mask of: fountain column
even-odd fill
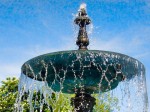
[[[74,20],[75,24],[79,25],[79,31],[76,43],[79,47],[79,50],[87,50],[87,46],[89,45],[89,41],[88,36],[86,30],[86,25],[88,25],[92,22],[91,21],[87,16],[87,14],[85,8],[86,7],[81,7],[78,14],[77,18]]]
[[[85,7],[80,7],[80,8],[77,18],[74,20],[75,24],[79,25],[79,31],[76,43],[79,47],[79,50],[88,50],[87,47],[89,45],[89,41],[86,29],[86,25],[88,25],[92,22],[91,21],[87,16],[86,10]],[[84,91],[78,90],[75,95],[75,97],[71,99],[71,104],[72,104],[74,108],[74,112],[92,112],[93,108],[96,103],[95,102],[96,99],[93,97],[88,93]]]
[[[71,103],[74,107],[74,112],[92,112],[93,108],[96,103],[95,102],[96,99],[89,94],[88,93],[84,93],[78,92],[80,93],[76,93],[75,97],[71,99]]]

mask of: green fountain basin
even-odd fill
[[[125,55],[118,53],[106,51],[88,50],[75,50],[73,51],[64,51],[45,54],[34,58],[30,60],[23,64],[22,69],[22,73],[33,79],[40,81],[45,81],[47,82],[49,87],[55,91],[61,91],[65,93],[75,93],[76,90],[81,90],[81,89],[87,93],[98,93],[99,91],[104,92],[114,89],[118,86],[119,82],[123,81],[123,79],[129,80],[136,76],[139,72],[145,72],[145,70],[143,64],[137,60],[126,55]],[[116,67],[121,64],[121,68]]]

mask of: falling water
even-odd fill
[[[123,112],[121,111],[130,112],[147,112],[147,108],[148,104],[145,80],[145,71],[144,67],[141,63],[134,59],[124,55],[111,52],[97,51],[90,51],[84,52],[72,51],[68,51],[64,52],[59,52],[57,53],[44,55],[33,59],[33,62],[27,61],[25,67],[26,73],[28,76],[24,74],[24,69],[22,72],[20,79],[19,88],[19,92],[18,97],[16,101],[16,110],[20,112],[24,110],[21,104],[23,101],[23,97],[26,96],[27,98],[27,102],[30,107],[30,111],[35,111],[37,105],[40,107],[40,112],[41,112],[45,104],[49,109],[55,112],[61,112],[62,107],[59,105],[59,101],[63,94],[67,95],[66,91],[69,93],[67,97],[62,96],[65,101],[60,103],[62,106],[65,105],[66,101],[70,104],[68,112],[72,111],[73,107],[72,108],[70,99],[74,96],[75,92],[80,88],[82,90],[86,89],[91,91],[93,91],[92,97],[93,95],[96,99],[96,105],[94,108],[94,112],[100,112],[100,105],[105,104],[103,109],[108,109],[115,112]],[[97,84],[97,86],[93,86],[96,81],[94,83],[93,79],[97,79],[94,75],[91,77],[92,79],[87,81],[91,81],[87,83],[84,75],[86,75],[86,70],[91,68],[91,66],[95,66],[97,70],[96,73],[103,73]],[[108,69],[110,66],[116,68],[118,62],[123,65],[121,71],[116,72],[114,79],[110,80],[108,79],[109,77],[105,74],[109,72]],[[120,82],[116,88],[112,88],[112,83],[116,81],[119,77],[120,72],[125,75],[125,80]],[[58,71],[57,64],[56,64],[60,59],[65,60],[67,64],[66,67],[62,66],[62,69]],[[48,73],[50,69],[53,69],[54,80],[49,79]],[[104,90],[102,89],[104,85],[101,84],[104,79],[108,82],[108,87]],[[33,99],[35,103],[36,101],[35,95],[36,96],[40,95],[40,99],[39,104],[33,103]],[[77,75],[75,68],[79,64],[80,71],[81,75]],[[73,80],[67,78],[71,69],[73,73]],[[50,58],[48,60],[49,55],[55,55],[54,60]],[[44,79],[42,74],[43,66],[45,70]],[[69,64],[68,63],[71,57],[74,57]],[[40,69],[35,69],[35,64]],[[53,99],[53,95],[55,95],[55,99]],[[40,79],[42,81],[36,81]],[[106,90],[108,92],[102,92]],[[57,104],[57,107],[53,106]],[[34,78],[32,79],[28,77]],[[73,91],[74,89],[74,93],[72,93]],[[96,60],[101,59],[98,61]],[[68,55],[65,54],[68,53]],[[69,59],[67,60],[64,59]]]

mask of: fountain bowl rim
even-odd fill
[[[25,62],[24,63],[21,68],[23,67],[25,63],[29,62],[29,61],[34,59],[40,57],[48,55],[52,55],[64,53],[68,53],[75,52],[73,53],[79,52],[77,53],[83,52],[81,53],[86,52],[96,52],[107,53],[111,53],[124,56],[128,57],[134,60],[139,62],[144,68],[145,70],[145,67],[143,63],[137,59],[125,54],[117,52],[112,51],[98,50],[66,50],[64,51],[59,51],[47,53],[45,53],[41,55],[36,56],[32,58]]]

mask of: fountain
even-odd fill
[[[102,95],[113,91],[113,95],[119,99],[120,95],[114,95],[117,93],[122,95],[122,97],[126,97],[126,95],[131,95],[128,98],[129,102],[125,103],[126,100],[119,101],[125,104],[124,105],[121,111],[128,106],[130,111],[134,112],[134,107],[130,107],[130,103],[133,103],[130,98],[133,94],[134,97],[137,94],[142,97],[139,101],[143,100],[144,104],[139,112],[146,112],[148,103],[147,98],[145,79],[145,69],[143,64],[137,60],[129,56],[114,52],[93,50],[88,50],[87,46],[89,45],[89,41],[86,29],[86,26],[92,22],[87,15],[86,8],[82,5],[74,22],[79,26],[79,31],[76,43],[80,48],[78,50],[66,51],[57,52],[45,54],[34,58],[24,63],[22,67],[22,74],[20,80],[19,89],[19,93],[17,101],[18,111],[24,110],[20,108],[20,104],[22,97],[24,93],[29,92],[29,96],[28,100],[30,104],[30,111],[34,111],[34,108],[30,102],[32,102],[33,92],[38,90],[44,97],[44,102],[42,105],[45,103],[48,105],[50,105],[47,99],[52,97],[52,93],[60,94],[64,93],[65,94],[76,94],[70,99],[70,103],[74,109],[72,111],[79,112],[92,112],[96,103],[96,98],[91,94],[97,94]],[[133,88],[133,85],[139,84],[139,86],[135,89],[130,90],[131,84]],[[120,87],[120,91],[119,93],[117,87]],[[98,100],[101,100],[100,96]],[[136,104],[131,105],[135,106]]]

